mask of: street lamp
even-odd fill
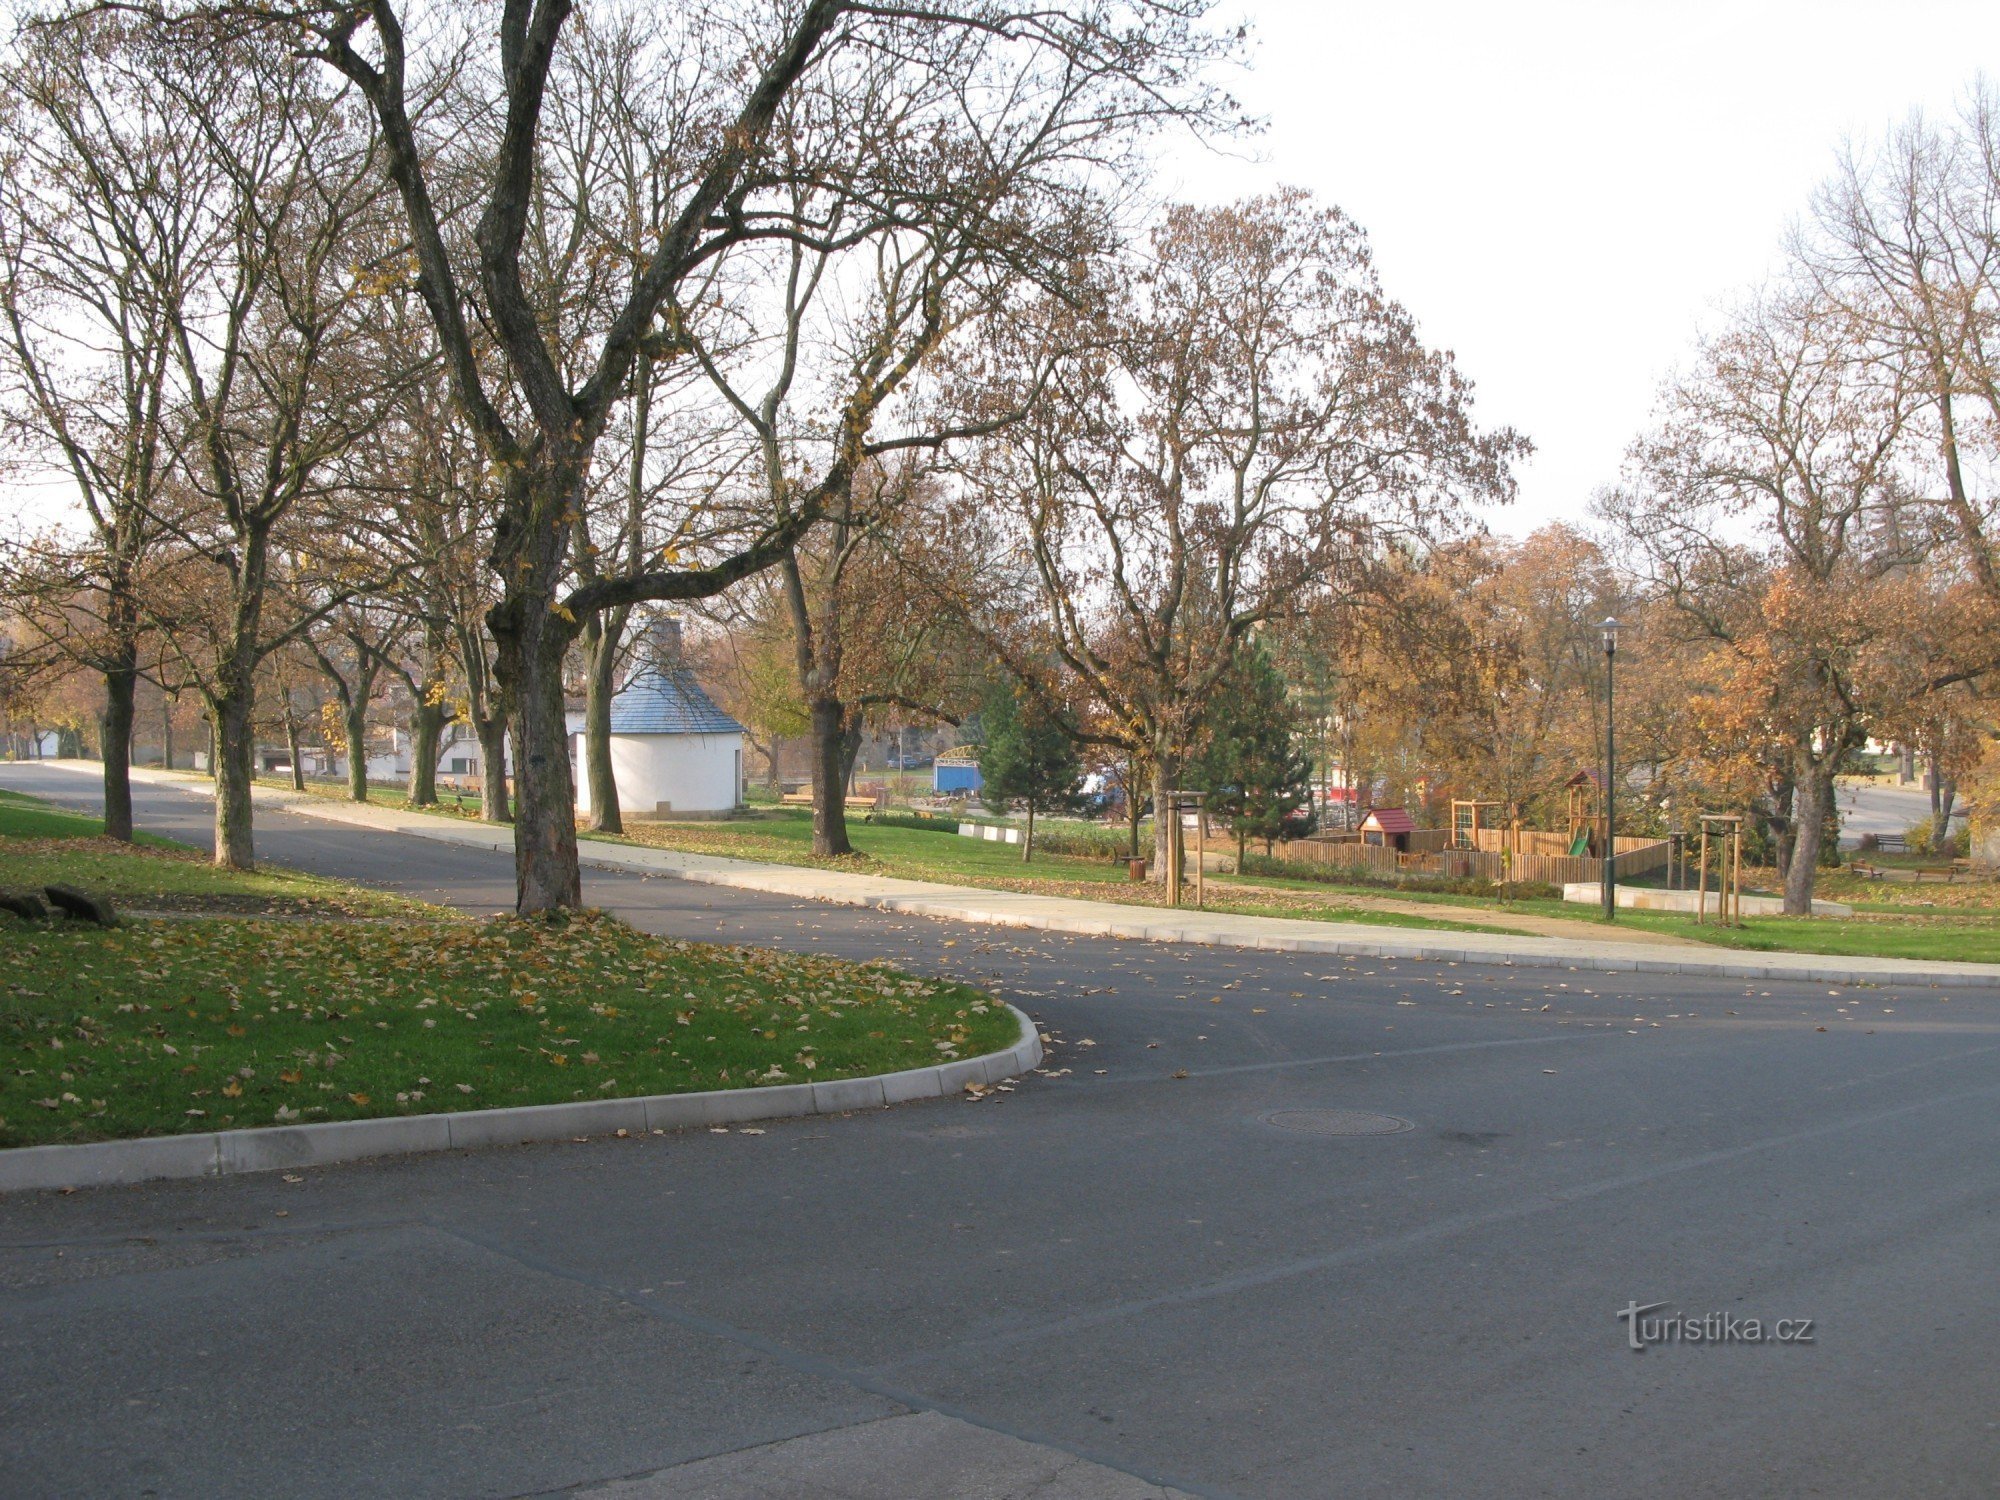
[[[1614,663],[1620,624],[1615,617],[1607,616],[1600,626],[1606,665],[1606,714],[1603,780],[1605,838],[1601,866],[1601,888],[1605,920],[1615,921],[1615,752],[1613,698]]]

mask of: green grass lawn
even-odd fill
[[[786,807],[732,820],[630,824],[624,842],[769,862],[802,865],[1136,905],[1160,905],[1158,886],[1129,880],[1122,861],[1040,853],[1024,864],[1018,846],[959,836],[953,831],[934,831],[851,819],[847,825],[856,856],[829,862],[812,856],[812,829],[809,811]],[[1498,931],[1503,929],[1406,914],[1310,901],[1275,901],[1262,893],[1232,888],[1226,877],[1211,877],[1206,906],[1216,911],[1439,930]],[[1324,889],[1298,881],[1301,890],[1317,895]]]
[[[1751,918],[1735,929],[1674,914],[1623,909],[1604,934],[1614,941],[1619,929],[1656,932],[1718,946],[1742,949],[2000,963],[2000,885],[1993,882],[1884,886],[1841,871],[1827,871],[1819,895],[1857,905],[1853,918]],[[1024,866],[1017,847],[907,827],[868,824],[857,818],[848,823],[857,858],[832,865],[862,872],[1143,905],[1159,904],[1155,887],[1128,884],[1122,862],[1041,853]],[[1505,932],[1508,928],[1450,920],[1453,907],[1595,922],[1592,908],[1541,897],[1502,903],[1494,898],[1365,884],[1341,884],[1256,874],[1210,877],[1211,910],[1435,930]],[[774,807],[743,818],[703,822],[633,824],[625,842],[778,863],[826,866],[811,855],[811,818],[805,809]],[[1373,898],[1437,907],[1436,919],[1349,904]],[[1299,894],[1296,903],[1236,889],[1244,885]],[[381,800],[401,802],[400,790],[380,788]]]
[[[1754,950],[1941,960],[2000,964],[2000,911],[1935,913],[1901,910],[1861,913],[1849,918],[1748,917],[1739,927],[1722,927],[1711,921],[1697,925],[1692,916],[1621,909],[1615,923],[1605,924],[1607,933],[1616,928],[1646,929],[1724,947]],[[1523,910],[1563,911],[1573,916],[1584,908],[1566,902],[1522,903]]]
[[[2000,887],[1896,887],[1895,894],[1909,901],[1883,902],[1850,918],[1750,918],[1738,929],[1695,923],[1691,916],[1621,909],[1615,923],[1601,925],[1607,941],[1626,933],[1656,932],[1719,946],[1743,949],[2000,963],[2000,906],[1917,905],[1948,890],[1972,899],[2000,902]],[[871,825],[855,819],[848,828],[859,858],[832,865],[872,873],[1138,904],[1158,904],[1157,888],[1128,884],[1121,862],[1044,854],[1023,866],[1017,847],[903,827]],[[1209,877],[1208,905],[1211,910],[1438,930],[1505,932],[1521,929],[1451,921],[1451,910],[1472,908],[1598,924],[1594,908],[1547,898],[1524,898],[1506,902],[1471,895],[1256,875]],[[811,855],[811,817],[803,810],[781,808],[734,821],[635,824],[628,842],[780,863],[826,865]],[[1371,898],[1436,907],[1436,919],[1368,907]]]
[[[48,884],[69,884],[109,898],[117,906],[148,909],[302,915],[317,913],[374,916],[437,914],[435,907],[340,882],[268,865],[250,873],[220,870],[200,851],[173,841],[141,834],[141,843],[129,845],[103,838],[102,821],[17,794],[0,792],[0,889],[35,889]]]
[[[476,920],[269,866],[248,875],[214,869],[191,850],[126,847],[101,838],[98,824],[19,797],[0,797],[0,883],[17,888],[53,879],[121,897],[132,907],[283,908],[290,918],[205,916],[133,921],[109,930],[69,922],[37,926],[0,916],[0,1147],[832,1079],[948,1061],[1012,1045],[1017,1025],[1004,1006],[961,984],[919,979],[882,965],[657,939],[595,912],[565,922]]]
[[[476,792],[461,793],[440,785],[438,790],[439,802],[415,807],[409,802],[406,782],[370,782],[367,787],[368,803],[372,805],[445,816],[478,819],[482,802]],[[346,779],[306,778],[304,794],[340,801],[352,801],[350,790]],[[259,776],[255,784],[278,790],[297,791],[288,776]]]
[[[629,823],[623,841],[767,862],[838,867],[924,879],[960,880],[980,876],[1017,878],[1043,877],[1065,881],[1124,885],[1127,881],[1124,865],[1110,860],[1038,853],[1024,865],[1019,846],[957,836],[955,820],[943,819],[936,830],[867,822],[850,816],[847,830],[858,859],[828,862],[813,857],[810,810],[778,807],[727,820]]]

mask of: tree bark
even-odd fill
[[[582,635],[586,674],[586,695],[583,730],[585,771],[590,803],[589,827],[596,832],[623,834],[622,811],[615,779],[610,742],[610,712],[618,637],[603,614],[588,621]]]
[[[305,787],[298,719],[288,704],[284,719],[284,724],[290,760],[290,777],[293,791],[303,792]]]
[[[854,795],[856,787],[856,767],[863,736],[861,721],[857,716],[848,720],[841,742],[841,757],[843,795]]]
[[[497,646],[496,675],[509,704],[509,728],[514,740],[516,773],[514,822],[518,913],[524,917],[582,905],[574,795],[561,666],[569,639],[552,610],[553,589],[522,588],[494,610],[488,624]],[[560,566],[560,546],[550,548],[553,564]]]
[[[446,717],[443,705],[429,701],[427,696],[419,698],[411,718],[411,765],[407,787],[407,801],[412,807],[431,806],[437,803],[436,778],[437,765]]]
[[[365,672],[344,705],[344,724],[348,745],[348,794],[350,800],[365,804],[368,799],[366,755],[367,711],[370,683]]]
[[[1793,786],[1790,861],[1784,875],[1784,913],[1789,916],[1810,916],[1819,855],[1823,841],[1826,816],[1832,798],[1833,770],[1816,759],[1800,768]]]
[[[1141,849],[1140,830],[1143,813],[1142,804],[1137,794],[1137,788],[1127,785],[1126,808],[1128,820],[1129,840],[1128,859],[1139,859]]]
[[[234,674],[241,679],[210,703],[216,738],[214,863],[224,868],[249,870],[255,867],[252,827],[251,789],[253,776],[254,736],[252,722],[254,695],[246,671]]]
[[[173,768],[174,753],[173,722],[173,703],[163,696],[162,705],[163,752],[163,767],[170,772]]]
[[[844,706],[837,698],[821,697],[811,702],[811,769],[813,794],[814,854],[821,857],[839,857],[853,852],[846,828],[845,807],[847,759],[845,752],[846,727]]]
[[[130,843],[134,835],[130,775],[137,677],[135,652],[129,645],[120,652],[116,664],[105,670],[106,708],[101,728],[104,784],[103,819],[106,837]]]
[[[1178,815],[1170,809],[1168,794],[1175,786],[1177,763],[1172,754],[1164,749],[1156,749],[1154,760],[1155,770],[1153,796],[1155,823],[1155,846],[1153,858],[1153,877],[1164,883],[1170,878],[1169,840],[1177,851],[1182,845],[1182,832]]]
[[[503,825],[512,821],[507,770],[508,733],[505,720],[497,716],[474,713],[473,725],[480,748],[481,768],[481,821]]]
[[[1024,864],[1030,862],[1031,858],[1035,828],[1035,801],[1031,798],[1026,803],[1027,817],[1022,849],[1022,860]]]

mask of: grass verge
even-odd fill
[[[153,910],[296,916],[326,915],[384,917],[439,914],[435,907],[340,882],[268,865],[247,873],[219,869],[200,851],[174,841],[143,835],[136,845],[105,839],[100,820],[18,794],[0,792],[0,889],[34,889],[53,883],[74,885],[110,898],[115,905]]]
[[[808,812],[787,808],[731,821],[632,823],[619,842],[721,856],[1130,905],[1163,906],[1159,885],[1129,882],[1123,864],[1102,859],[1050,854],[1024,864],[1015,846],[894,824],[849,823],[854,855],[830,860],[813,857],[811,820]],[[1440,930],[1501,931],[1493,926],[1372,909],[1310,888],[1296,896],[1276,896],[1253,885],[1236,885],[1212,878],[1207,906],[1213,911]]]
[[[296,920],[202,916],[134,921],[110,930],[70,922],[37,926],[0,916],[0,1147],[839,1079],[998,1051],[1018,1039],[1006,1007],[966,986],[910,976],[885,965],[665,940],[593,912],[565,921],[475,921],[334,882],[269,868],[246,874],[216,870],[191,850],[134,848],[103,839],[95,822],[17,797],[0,798],[0,881],[16,886],[58,879],[155,908],[179,898],[231,910],[287,901]]]

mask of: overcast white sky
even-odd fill
[[[1554,518],[1580,517],[1593,489],[1614,479],[1625,444],[1645,424],[1658,383],[1719,305],[1774,266],[1783,236],[1846,140],[1871,141],[1915,108],[1947,115],[1979,73],[2000,79],[2000,4],[1933,0],[1641,0],[1384,3],[1238,0],[1253,29],[1252,67],[1236,90],[1269,123],[1248,164],[1179,149],[1165,163],[1168,186],[1205,201],[1285,182],[1309,188],[1341,206],[1370,231],[1385,286],[1417,316],[1428,342],[1457,351],[1487,421],[1512,423],[1537,443],[1516,507],[1491,517],[1495,529],[1518,534]]]

